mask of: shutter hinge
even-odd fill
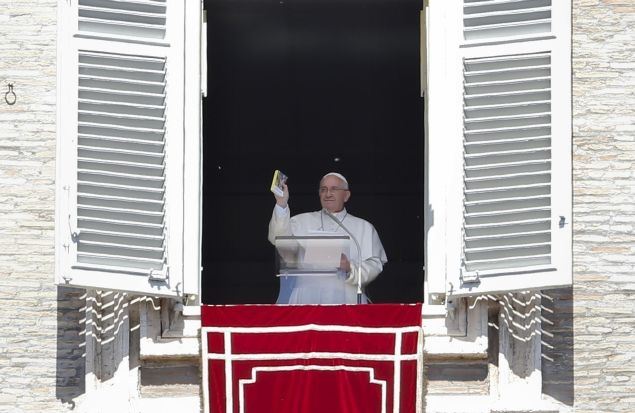
[[[201,48],[200,53],[200,78],[201,97],[207,97],[208,93],[208,78],[207,55],[207,11],[205,8],[204,0],[201,0],[201,35],[200,44]]]
[[[565,225],[569,223],[566,221],[566,217],[561,215],[559,218],[559,228],[564,228]]]
[[[70,213],[68,215],[68,225],[72,243],[78,243],[79,239],[79,231],[75,228],[73,226],[72,217]],[[61,188],[67,193],[67,198],[71,197],[70,196],[70,187],[69,185],[65,185]],[[63,245],[66,247],[67,249],[67,245]]]
[[[446,315],[452,320],[454,320],[456,315],[457,306],[454,298],[448,298],[446,302]]]
[[[183,317],[183,312],[184,306],[182,302],[180,301],[176,301],[173,305],[171,312],[172,312],[169,323],[169,330],[173,330],[176,329],[178,323]]]

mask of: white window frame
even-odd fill
[[[184,189],[183,198],[184,223],[183,228],[183,279],[184,285],[183,292],[192,299],[186,304],[200,305],[201,287],[202,203],[202,172],[203,168],[202,149],[202,95],[206,93],[206,81],[207,77],[206,66],[206,51],[202,45],[206,44],[206,33],[203,18],[203,0],[185,0],[185,54],[184,133],[184,162],[183,185]]]

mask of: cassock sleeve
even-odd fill
[[[276,204],[273,211],[271,219],[269,224],[268,239],[271,244],[275,245],[275,236],[288,236],[292,235],[290,221],[290,210],[289,206],[283,209]]]
[[[364,286],[368,284],[372,281],[382,272],[383,268],[383,264],[379,258],[375,257],[372,257],[367,259],[362,262],[361,269],[362,285]],[[354,285],[358,285],[357,276],[357,266],[351,265],[352,271],[350,276],[346,279],[346,283]]]
[[[362,247],[361,245],[363,259],[361,265],[361,284],[366,285],[375,279],[383,270],[383,264],[387,262],[387,257],[384,249],[377,232],[371,224],[367,223],[368,227],[368,231],[364,231],[362,238]],[[351,276],[345,280],[348,284],[358,285],[357,274],[357,266],[351,263]]]

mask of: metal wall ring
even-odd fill
[[[17,97],[14,91],[13,90],[13,84],[9,82],[8,87],[8,91],[6,92],[4,97],[7,104],[9,105],[13,105],[16,103]]]

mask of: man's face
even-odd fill
[[[344,207],[345,202],[347,202],[350,196],[350,191],[346,189],[346,183],[336,176],[329,175],[320,182],[319,195],[322,208],[327,209],[328,211],[333,213],[341,211]]]

